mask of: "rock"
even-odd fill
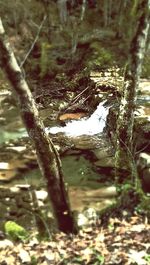
[[[23,241],[29,238],[29,234],[25,228],[13,221],[8,221],[4,224],[4,228],[6,233],[11,239],[16,240],[21,240]]]
[[[96,223],[97,219],[98,219],[98,215],[95,209],[91,207],[87,209],[84,211],[84,214],[87,219],[88,218],[90,224],[92,224]]]
[[[144,191],[144,192],[149,193],[150,193],[150,169],[146,169],[143,171],[142,180],[142,187]]]
[[[139,89],[142,94],[146,94],[147,95],[148,94],[149,96],[150,89],[149,91],[150,85],[150,81],[146,79],[140,79],[139,88]]]
[[[18,172],[16,169],[11,169],[13,170],[1,170],[0,173],[0,181],[7,182],[8,182],[13,179],[17,176]]]
[[[3,239],[5,240],[0,240],[0,249],[3,250],[1,249],[6,249],[7,248],[12,249],[14,246],[13,242],[7,239]]]
[[[108,149],[110,148],[107,148],[103,149],[96,149],[93,151],[97,159],[100,160],[111,156],[109,155],[112,155],[112,150]]]
[[[19,193],[20,190],[19,187],[18,187],[12,186],[14,187],[10,187],[10,192],[15,193]]]
[[[48,195],[48,193],[47,192],[43,190],[38,190],[40,191],[35,191],[37,199],[40,200],[45,201],[47,199]]]
[[[144,191],[149,193],[150,191],[150,155],[146,153],[141,153],[139,156],[138,162],[137,165],[138,171],[142,184],[143,189]]]
[[[91,225],[96,223],[98,216],[96,211],[97,210],[91,207],[86,209],[82,212],[84,213],[79,213],[77,217],[77,220],[78,226],[85,226],[89,224]]]
[[[4,170],[9,169],[9,163],[5,162],[0,162],[0,170]]]
[[[3,231],[0,230],[0,240],[4,240],[5,239],[5,235]]]
[[[150,155],[146,153],[140,153],[139,157],[138,164],[140,168],[150,167]]]
[[[81,113],[66,113],[59,116],[58,118],[60,121],[64,121],[67,122],[65,121],[76,120],[81,119],[81,118],[86,116],[87,115],[83,112],[79,112]]]
[[[29,254],[26,250],[22,249],[21,249],[18,255],[20,257],[22,264],[25,263],[30,263],[31,262],[31,258]]]
[[[26,184],[19,184],[15,185],[17,189],[18,188],[21,190],[30,190],[31,186],[32,185]]]
[[[102,135],[96,135],[92,136],[88,135],[82,135],[77,137],[71,138],[73,143],[74,143],[75,148],[83,150],[100,149],[107,149],[108,145],[108,139],[106,139],[106,135],[104,134]]]
[[[80,213],[79,214],[77,220],[78,227],[79,226],[83,226],[88,225],[89,221],[88,223],[88,219],[84,214]]]
[[[99,167],[106,167],[104,168],[108,167],[110,168],[111,167],[115,167],[115,161],[113,157],[105,157],[95,162],[94,164]]]
[[[115,186],[112,186],[108,187],[104,187],[94,190],[90,190],[88,191],[86,196],[89,197],[87,196],[96,197],[98,196],[100,198],[109,197],[113,197],[117,195],[117,191]]]
[[[26,147],[24,146],[16,146],[12,147],[8,147],[5,149],[9,150],[13,150],[18,152],[22,152],[26,150]]]

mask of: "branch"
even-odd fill
[[[42,28],[45,21],[47,17],[46,14],[43,18],[43,19],[39,27],[38,31],[34,40],[29,50],[25,56],[25,58],[23,60],[20,65],[20,67],[21,69],[29,56],[34,47],[36,42],[37,42],[38,39]]]

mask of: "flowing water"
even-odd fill
[[[106,102],[103,102],[99,104],[97,108],[92,115],[88,118],[83,118],[79,120],[75,121],[76,120],[67,123],[66,126],[62,127],[58,127],[60,126],[50,128],[46,128],[46,132],[48,133],[55,134],[61,132],[65,133],[66,135],[74,137],[84,135],[94,135],[102,133],[106,125],[106,120],[109,110],[109,108],[104,107],[104,103]]]

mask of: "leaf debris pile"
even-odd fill
[[[150,264],[150,226],[148,223],[146,218],[136,215],[129,218],[124,218],[121,220],[117,218],[110,218],[108,225],[103,226],[99,224],[92,226],[88,226],[80,230],[78,235],[66,235],[60,232],[51,236],[48,240],[40,241],[34,236],[27,242],[13,242],[5,238],[0,240],[0,264],[3,265],[36,264],[45,265],[51,264],[64,265],[64,264],[71,265],[83,264],[88,265],[94,265],[105,264],[109,265],[120,264],[129,265],[131,264],[146,265]]]

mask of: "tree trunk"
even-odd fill
[[[108,27],[111,23],[111,19],[112,7],[112,0],[105,0],[103,3],[103,19],[104,23],[103,21],[104,27]]]
[[[144,54],[148,33],[149,25],[149,18],[150,0],[143,0],[141,4],[141,15],[139,19],[139,22],[136,33],[132,41],[131,40],[130,57],[125,71],[124,84],[124,92],[122,98],[120,107],[120,111],[117,123],[117,137],[116,160],[116,169],[123,169],[121,168],[127,169],[128,172],[133,181],[137,180],[136,168],[134,164],[133,141],[133,134],[134,116],[134,112],[136,104],[137,92],[141,70],[142,65],[142,61]],[[123,182],[119,175],[119,171],[116,170],[116,178],[117,182]]]
[[[125,9],[127,5],[127,0],[120,0],[118,3],[119,8],[118,13],[118,15],[116,21],[117,27],[116,38],[118,38],[122,37],[124,32],[123,28],[123,24]]]
[[[78,231],[77,230],[70,208],[68,196],[65,186],[62,172],[61,163],[57,152],[51,140],[47,136],[44,130],[44,126],[41,120],[40,120],[38,111],[34,100],[30,90],[22,74],[21,70],[16,61],[13,51],[12,51],[3,27],[1,19],[0,20],[0,60],[1,66],[5,73],[12,86],[13,90],[16,92],[18,99],[21,115],[24,123],[37,154],[38,163],[41,171],[46,181],[48,193],[53,207],[55,217],[58,224],[59,229],[64,232],[69,232],[73,233]]]
[[[104,23],[104,27],[107,27],[108,25],[108,0],[105,0],[103,4],[103,17]]]

